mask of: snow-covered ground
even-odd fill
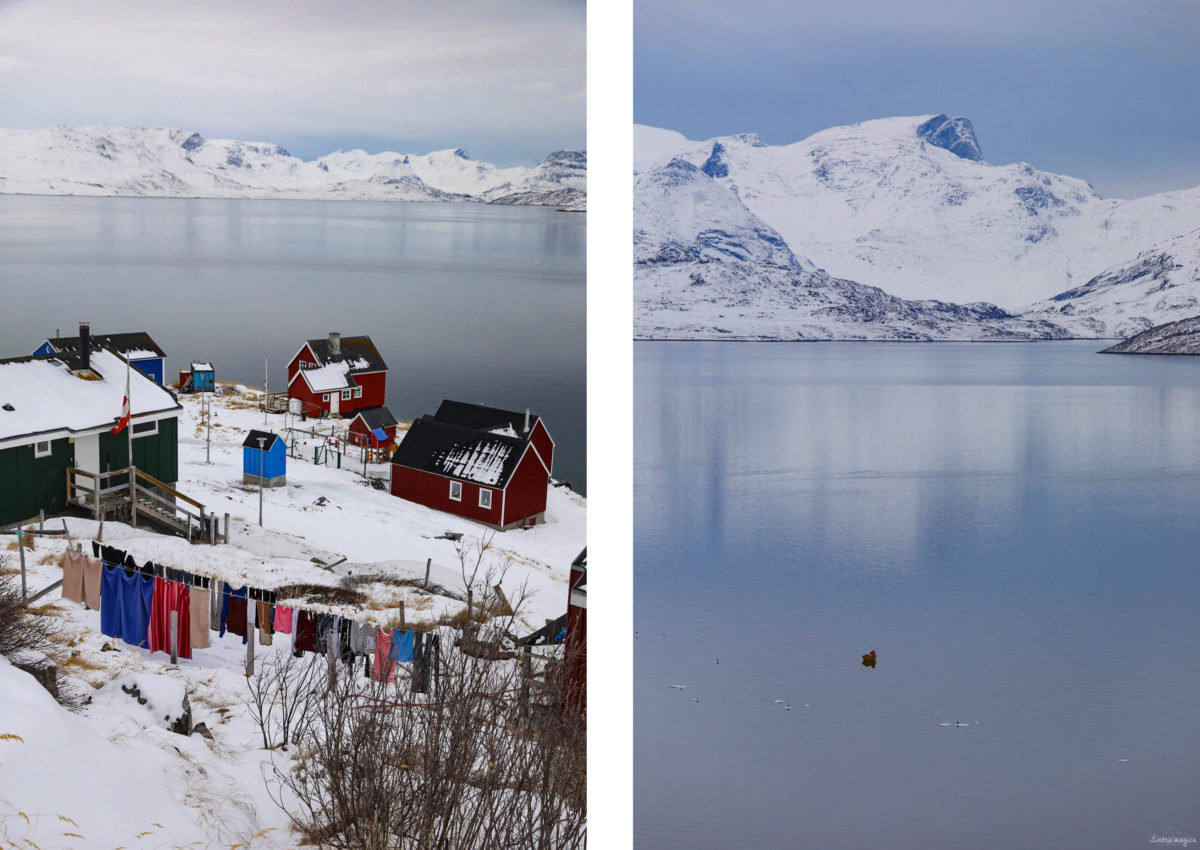
[[[99,633],[99,613],[60,599],[58,590],[36,603],[62,625],[52,653],[65,689],[92,699],[77,714],[57,705],[30,676],[0,658],[0,838],[15,842],[27,838],[44,847],[276,847],[297,846],[284,813],[271,801],[262,778],[285,753],[263,751],[259,734],[245,707],[244,646],[230,634],[172,667],[166,655],[133,648]],[[231,515],[230,544],[207,546],[110,521],[103,525],[103,540],[145,560],[268,589],[291,584],[337,585],[347,576],[380,578],[354,586],[368,598],[362,607],[325,606],[343,615],[383,623],[395,618],[403,600],[407,622],[430,621],[462,609],[463,583],[453,541],[436,538],[448,531],[463,533],[463,543],[477,543],[492,534],[486,527],[404,501],[367,485],[357,472],[312,464],[312,440],[300,450],[308,459],[288,458],[287,487],[263,491],[263,528],[257,527],[259,490],[242,484],[242,441],[250,427],[264,428],[256,392],[240,386],[235,394],[215,397],[209,465],[199,397],[181,397],[179,490],[205,504],[208,511]],[[568,565],[586,543],[586,501],[566,488],[550,488],[546,523],[529,530],[496,533],[484,564],[511,563],[502,587],[513,600],[524,585],[530,593],[523,619],[531,630],[566,610]],[[69,542],[40,536],[27,557],[32,592],[62,577],[59,560]],[[162,709],[188,693],[195,722],[206,724],[214,739],[171,733]],[[74,541],[91,541],[100,529],[94,520],[68,517],[66,525]],[[447,591],[445,596],[396,583],[405,579],[423,581],[426,559],[432,559],[431,583]],[[133,676],[149,702],[143,707],[119,690]],[[273,646],[257,648],[259,657],[290,650],[290,636],[277,635]],[[271,414],[265,427],[279,430],[285,417]],[[368,475],[387,476],[385,465],[368,467]],[[12,535],[0,537],[0,547],[17,548]],[[314,562],[330,563],[347,559],[330,571]],[[16,551],[11,551],[7,569],[16,568]]]

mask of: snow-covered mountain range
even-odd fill
[[[635,132],[635,256],[640,335],[657,335],[678,322],[660,320],[667,305],[686,306],[694,319],[699,308],[692,295],[667,295],[669,280],[687,281],[695,270],[688,264],[720,261],[712,249],[713,231],[731,230],[752,241],[764,227],[777,237],[734,261],[754,264],[762,285],[763,254],[787,249],[804,274],[824,270],[830,280],[858,281],[915,303],[969,304],[973,323],[981,310],[1003,325],[998,334],[1107,337],[1128,335],[1160,323],[1196,313],[1200,287],[1200,188],[1129,200],[1103,200],[1085,181],[1039,171],[1027,164],[989,165],[968,119],[941,115],[877,120],[825,130],[793,145],[769,146],[750,134],[694,142],[675,132],[639,126]],[[680,173],[683,164],[693,167],[688,179],[723,189],[722,210],[697,206],[697,191],[664,180],[665,170]],[[828,328],[830,335],[892,338],[897,328],[884,329],[865,311],[843,329]],[[758,338],[763,324],[740,308],[722,316],[724,331]],[[674,272],[654,258],[659,250],[689,243],[707,248],[676,260]],[[994,323],[983,328],[943,327],[929,338],[993,335]],[[739,308],[753,301],[769,314],[775,303],[741,293]],[[790,324],[781,317],[779,337],[794,338]],[[705,210],[701,228],[696,219],[696,209]],[[718,299],[709,306],[735,306]],[[775,301],[786,294],[770,290]]]
[[[583,210],[586,204],[586,154],[573,151],[553,152],[536,166],[503,168],[470,159],[464,149],[440,151],[425,155],[339,151],[311,161],[298,159],[276,144],[207,138],[185,129],[92,126],[77,128],[60,126],[39,130],[0,130],[0,193],[169,197],[270,198],[435,201],[468,201],[544,205]]]

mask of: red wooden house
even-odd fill
[[[349,427],[349,441],[356,445],[364,445],[370,448],[379,448],[393,444],[395,440],[397,421],[395,417],[386,406],[357,410]]]
[[[533,525],[544,520],[548,485],[552,470],[554,443],[540,417],[460,402],[443,401],[436,414],[415,420],[392,457],[391,493],[399,497],[483,523],[502,530]]]
[[[288,363],[288,397],[302,400],[304,411],[313,416],[331,415],[344,417],[369,408],[381,407],[385,405],[387,367],[369,336],[343,337],[337,333],[330,333],[327,339],[307,340]]]
[[[587,551],[585,547],[572,563],[570,571],[568,605],[565,624],[564,649],[563,700],[565,707],[582,714],[586,712],[586,660],[587,652],[586,635],[587,603]]]

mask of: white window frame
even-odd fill
[[[43,441],[34,442],[34,454],[35,458],[39,458],[49,456],[52,454],[52,441],[48,440]],[[44,449],[40,448],[45,445]]]
[[[327,403],[330,399],[330,397],[329,393],[324,393],[322,397],[322,401]]]
[[[458,481],[450,481],[449,493],[449,497],[451,500],[461,502],[462,500],[462,484]]]
[[[341,400],[350,400],[352,397],[352,389],[343,389],[341,392]]]
[[[356,386],[353,391],[353,397],[357,399],[362,397],[363,392],[363,388],[360,386]]]
[[[479,494],[478,506],[484,509],[491,510],[493,501],[492,496],[492,490],[480,487]]]
[[[135,439],[143,437],[157,435],[159,432],[157,419],[149,422],[131,423],[132,437]],[[138,428],[144,428],[144,430],[138,431]],[[149,429],[144,427],[149,425]]]

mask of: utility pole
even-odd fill
[[[258,437],[257,440],[260,450],[260,483],[259,514],[259,524],[261,528],[263,524],[263,471],[264,473],[263,463],[265,437]]]
[[[202,403],[204,403],[206,412],[206,423],[207,427],[206,438],[206,465],[210,464],[211,422],[211,396],[207,392],[202,398]]]

